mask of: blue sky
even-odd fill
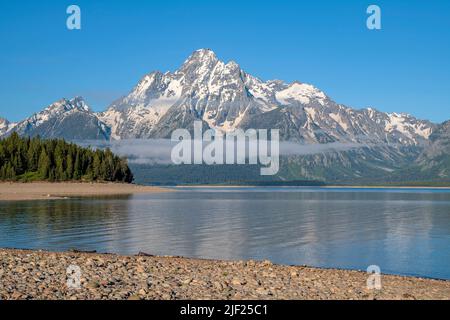
[[[278,79],[311,83],[323,90],[336,101],[355,108],[371,106],[383,111],[408,112],[420,118],[440,122],[450,118],[450,0],[416,1],[412,0],[368,1],[357,0],[335,1],[318,0],[314,1],[266,1],[246,0],[174,1],[53,0],[23,1],[0,1],[0,115],[16,122],[61,98],[83,95],[94,110],[103,110],[114,100],[129,92],[143,75],[154,70],[175,70],[197,48],[212,48],[224,61],[235,60],[246,71],[265,80]],[[366,8],[371,4],[378,4],[382,10],[382,31],[371,31],[366,28]],[[66,27],[66,8],[72,4],[80,5],[82,12],[82,31],[69,31]]]

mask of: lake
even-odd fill
[[[445,279],[450,279],[450,190],[414,189],[374,189],[310,188],[291,187],[287,188],[262,188],[177,188],[175,192],[131,196],[127,197],[53,200],[18,202],[0,202],[0,247],[38,249],[58,251],[74,249],[124,254],[136,254],[141,251],[152,254],[232,260],[241,259],[268,259],[275,263],[294,265],[366,270],[369,265],[378,265],[383,273],[421,276]]]

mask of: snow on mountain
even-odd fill
[[[177,71],[163,73],[156,71],[144,76],[128,95],[114,102],[105,112],[93,113],[81,97],[70,100],[62,99],[29,118],[17,124],[9,124],[6,120],[0,121],[0,136],[13,131],[28,135],[40,135],[44,137],[61,137],[72,140],[77,139],[126,139],[169,138],[175,129],[184,128],[192,130],[194,121],[202,121],[205,127],[227,132],[240,128],[244,129],[253,128],[280,129],[281,139],[309,143],[348,142],[410,146],[419,146],[427,143],[436,126],[428,121],[423,121],[406,114],[386,113],[370,108],[358,110],[336,103],[322,91],[310,84],[295,82],[289,84],[279,80],[264,81],[243,71],[236,62],[232,61],[226,63],[218,59],[215,53],[208,49],[201,49],[194,52]]]
[[[397,131],[412,139],[417,135],[423,137],[424,139],[428,139],[433,131],[432,126],[428,123],[423,121],[419,121],[413,117],[407,114],[388,113],[389,121],[386,122],[385,130],[390,133]]]
[[[323,143],[340,141],[349,142],[398,143],[404,145],[419,145],[428,139],[435,126],[427,121],[422,121],[408,115],[387,114],[371,108],[359,110],[336,104],[323,92],[312,85],[299,82],[288,84],[279,80],[265,81],[244,72],[234,60],[226,63],[218,59],[214,52],[208,49],[196,50],[176,72],[153,72],[145,76],[127,96],[113,103],[105,112],[98,114],[99,118],[111,127],[111,135],[113,139],[137,138],[167,138],[175,128],[191,128],[193,121],[200,120],[204,122],[205,126],[226,132],[241,128],[276,128],[281,130],[282,139],[313,143]]]
[[[7,133],[11,130],[13,129],[16,124],[14,123],[10,123],[7,119],[3,118],[0,117],[0,136],[1,136]]]
[[[278,92],[276,92],[276,97],[279,102],[286,105],[291,103],[291,101],[297,101],[301,103],[306,105],[310,104],[312,100],[319,102],[321,105],[325,105],[325,102],[327,98],[325,94],[313,86],[312,85],[295,82],[287,87],[286,89]]]
[[[7,133],[16,132],[22,135],[31,136],[40,136],[44,138],[63,138],[69,140],[79,140],[91,139],[110,140],[110,129],[106,124],[100,121],[81,97],[77,97],[71,100],[63,99],[54,103],[47,107],[42,111],[33,115],[29,118],[18,123]]]
[[[164,74],[158,72],[154,72],[144,77],[136,87],[125,97],[116,102],[105,112],[100,114],[100,118],[111,126],[113,137],[132,137],[145,138],[152,137],[166,131],[161,125],[177,128],[180,122],[190,117],[176,118],[173,113],[188,113],[193,116],[192,120],[202,120],[211,127],[226,131],[236,128],[245,115],[252,112],[265,112],[275,108],[277,103],[274,97],[273,86],[244,73],[236,63],[232,61],[227,63],[220,61],[212,50],[202,49],[195,52],[185,61],[181,68],[173,73],[168,72]],[[178,123],[168,123],[163,117],[172,119],[177,118]]]
[[[8,127],[9,123],[10,122],[6,119],[0,117],[0,129],[3,129]]]

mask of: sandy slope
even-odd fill
[[[123,195],[143,193],[165,192],[169,190],[161,188],[145,186],[141,186],[130,184],[108,183],[53,183],[39,182],[37,183],[0,183],[0,201],[10,200],[8,201],[30,200],[53,199],[80,196],[106,196]]]

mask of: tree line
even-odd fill
[[[16,133],[14,133],[7,138],[0,140],[0,180],[5,181],[49,181],[53,182],[70,181],[83,181],[122,182],[131,183],[133,180],[133,175],[129,167],[126,159],[118,157],[112,153],[110,149],[101,150],[99,149],[84,148],[72,143],[59,139],[45,140],[38,137],[21,137]]]

